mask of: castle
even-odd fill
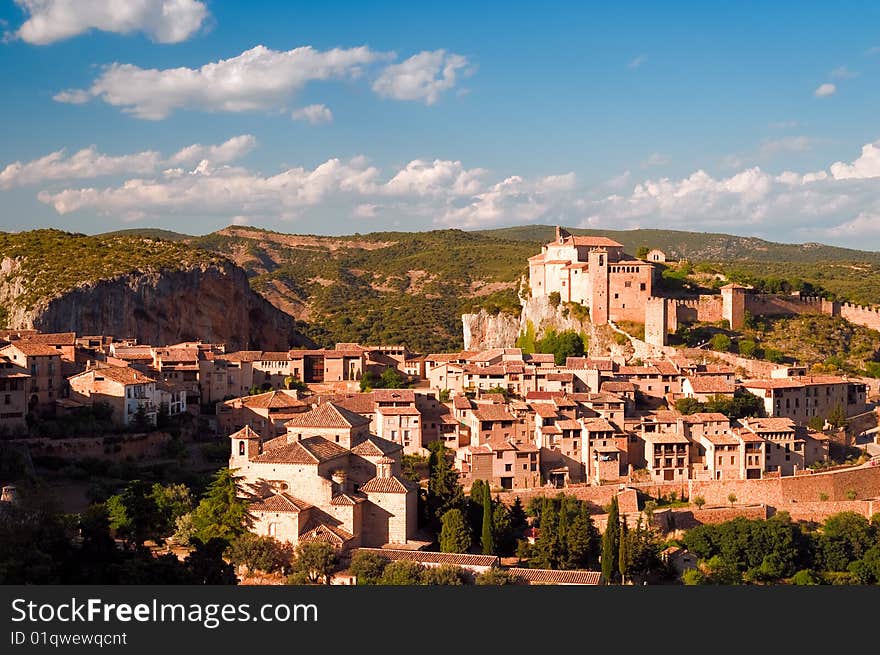
[[[842,317],[852,323],[880,331],[880,309],[795,294],[788,295],[756,293],[752,289],[736,284],[728,284],[720,288],[720,294],[708,294],[683,298],[668,298],[655,293],[659,271],[655,263],[664,264],[667,258],[662,251],[655,249],[649,251],[644,262],[624,253],[622,244],[606,237],[576,236],[557,226],[554,240],[542,246],[541,253],[529,258],[529,291],[532,298],[559,296],[559,301],[580,304],[588,309],[591,323],[602,326],[610,321],[631,321],[645,324],[645,341],[652,346],[665,346],[669,332],[675,332],[681,322],[726,322],[732,330],[743,328],[747,313],[756,316],[780,316],[818,313]]]

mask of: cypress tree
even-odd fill
[[[483,554],[492,556],[495,552],[495,547],[493,535],[493,526],[492,505],[489,486],[484,484],[483,491],[483,504],[482,532],[481,541]]]
[[[626,518],[624,517],[619,539],[618,562],[618,568],[620,575],[621,583],[625,583],[629,567],[629,532]]]
[[[608,584],[613,581],[617,567],[617,561],[619,546],[618,542],[619,532],[619,513],[616,495],[612,500],[605,531],[602,538],[602,548],[601,563],[603,576]]]
[[[442,526],[440,536],[440,544],[441,552],[456,553],[465,553],[471,548],[471,534],[461,511],[457,509],[453,509],[446,512],[442,517]]]
[[[464,504],[463,490],[459,480],[459,474],[450,464],[446,457],[446,449],[442,441],[436,441],[431,444],[433,464],[431,470],[428,488],[428,503],[433,519],[437,521],[450,509],[461,509]]]

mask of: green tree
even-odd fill
[[[548,299],[550,303],[554,308],[559,306],[561,299],[561,295],[557,290],[548,294]]]
[[[561,554],[561,545],[559,537],[559,521],[558,504],[553,498],[544,497],[542,503],[538,525],[539,529],[537,538],[533,546],[529,565],[534,568],[558,568]]]
[[[224,539],[214,537],[203,543],[198,537],[192,540],[193,549],[184,560],[184,564],[195,584],[214,585],[224,585],[237,584],[237,579],[232,564],[226,562],[223,558],[223,554],[229,543]]]
[[[406,379],[396,368],[388,367],[381,373],[379,380],[379,387],[389,389],[398,389],[406,386]]]
[[[422,577],[425,567],[416,562],[402,560],[398,560],[390,563],[386,566],[380,579],[379,584],[383,585],[414,586],[422,584]]]
[[[288,544],[280,542],[272,537],[259,535],[249,532],[245,532],[233,539],[225,553],[226,558],[236,566],[245,565],[249,571],[260,571],[271,573],[289,567],[294,555],[292,547]]]
[[[296,549],[296,554],[293,564],[293,582],[300,584],[330,584],[330,577],[337,563],[337,556],[336,551],[331,544],[324,542],[305,542],[299,544]]]
[[[842,404],[838,403],[832,408],[827,417],[828,423],[834,428],[838,429],[846,426],[847,422],[847,417],[846,412]]]
[[[693,503],[701,510],[705,504],[706,502],[705,498],[701,496],[697,496],[693,498]]]
[[[612,498],[608,516],[606,528],[602,538],[602,548],[601,563],[603,576],[606,582],[610,584],[614,581],[615,571],[619,568],[617,561],[619,550],[619,541],[620,531],[618,502],[616,496]]]
[[[629,560],[629,548],[630,536],[626,518],[624,517],[618,542],[618,571],[620,575],[621,583],[625,583],[629,572],[630,561]]]
[[[481,541],[482,552],[486,555],[495,555],[495,550],[492,502],[488,485],[483,486],[483,500],[482,504],[483,510]]]
[[[106,502],[110,526],[115,533],[131,545],[139,546],[149,539],[160,541],[163,536],[161,532],[163,518],[159,511],[149,485],[142,480],[133,480],[118,494],[110,497]]]
[[[755,355],[757,348],[757,344],[754,340],[748,339],[741,339],[738,343],[739,350],[739,354],[744,357],[751,358]]]
[[[502,556],[509,556],[514,554],[516,543],[516,537],[512,527],[510,511],[503,502],[495,501],[492,520],[493,530],[493,540],[496,549],[496,553]]]
[[[716,333],[710,340],[710,347],[714,350],[720,352],[729,352],[732,343],[730,337],[722,333]]]
[[[463,569],[454,565],[442,565],[437,567],[431,567],[427,568],[422,572],[421,579],[421,583],[425,585],[448,586],[462,586],[465,582],[465,577]]]
[[[442,552],[453,553],[466,553],[471,548],[472,542],[470,530],[465,521],[461,510],[457,509],[450,509],[441,517],[440,547]]]
[[[382,557],[375,553],[360,550],[352,557],[349,569],[352,575],[356,576],[358,585],[378,585],[384,570],[388,563],[387,559]]]
[[[194,502],[189,487],[182,483],[165,485],[154,483],[151,490],[151,495],[156,505],[160,518],[157,528],[160,534],[164,537],[170,536],[174,533],[178,519],[193,510]]]
[[[791,579],[791,584],[802,586],[813,586],[821,584],[821,579],[812,569],[802,569],[795,574]]]
[[[288,390],[296,390],[302,392],[308,391],[308,386],[301,380],[293,376],[286,376],[283,381],[284,388]]]
[[[764,359],[773,363],[783,363],[785,358],[783,353],[777,349],[769,348],[765,348],[764,353]]]
[[[513,577],[508,571],[494,567],[477,575],[475,581],[475,585],[507,585],[516,583]]]
[[[589,568],[594,568],[598,562],[598,558],[601,538],[590,515],[589,508],[586,502],[580,502],[577,512],[566,534],[566,568],[572,569]]]
[[[447,455],[446,449],[442,441],[435,441],[430,444],[428,498],[428,511],[434,522],[438,522],[443,515],[451,509],[461,509],[464,505],[464,496],[458,473],[450,464]]]
[[[246,501],[238,496],[236,479],[231,470],[227,468],[222,468],[215,475],[213,480],[208,487],[204,496],[191,515],[192,525],[194,535],[204,542],[215,537],[228,541],[245,531]]]
[[[637,248],[636,253],[636,258],[644,260],[647,256],[651,249],[647,246],[643,245]]]
[[[688,397],[677,399],[674,404],[676,410],[685,415],[689,415],[703,411],[704,407],[702,403],[696,398]]]

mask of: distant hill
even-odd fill
[[[189,236],[175,232],[150,229],[125,230],[91,237],[50,230],[0,235],[0,259],[28,253],[20,276],[20,301],[25,304],[88,280],[125,273],[229,259],[246,271],[250,286],[275,306],[294,318],[305,335],[319,345],[330,346],[339,341],[384,344],[402,343],[421,353],[448,350],[462,347],[461,314],[480,309],[519,313],[518,287],[521,277],[527,274],[527,259],[554,237],[554,227],[537,225],[477,231],[451,229],[420,232],[379,232],[342,236],[294,235],[251,227],[231,226],[203,236]],[[688,266],[671,266],[662,279],[672,289],[715,289],[729,279],[770,291],[801,290],[865,304],[880,304],[880,254],[817,244],[780,244],[749,237],[666,230],[636,230],[620,231],[571,229],[574,234],[606,235],[621,242],[632,255],[642,246],[659,247],[673,259],[688,259]]]
[[[803,263],[836,261],[880,263],[880,252],[856,250],[816,243],[792,244],[775,243],[754,237],[746,237],[723,234],[651,229],[617,230],[573,229],[566,228],[572,235],[607,236],[621,243],[627,252],[635,253],[639,246],[658,248],[676,259],[686,258],[693,261],[730,261],[745,260],[759,262],[790,262]],[[547,243],[554,238],[555,230],[554,226],[538,225],[482,230],[477,233],[494,238],[528,241],[538,244]]]
[[[103,233],[96,236],[105,237],[143,237],[177,242],[192,238],[191,235],[184,234],[168,230],[156,228],[132,228]]]

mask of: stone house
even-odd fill
[[[26,340],[17,340],[4,347],[0,348],[0,356],[5,356],[17,367],[24,368],[30,377],[27,389],[29,411],[42,410],[52,410],[56,400],[63,397],[64,389],[60,351],[53,346],[41,343],[37,343]]]
[[[0,355],[0,433],[7,434],[14,433],[25,428],[28,409],[28,393],[30,377],[25,367],[17,365],[7,356]]]
[[[140,411],[142,411],[146,422],[155,426],[157,417],[158,407],[156,401],[156,380],[133,368],[100,365],[68,378],[71,399],[87,405],[93,405],[97,402],[104,402],[113,409],[112,420],[119,425],[127,427],[135,422]]]

